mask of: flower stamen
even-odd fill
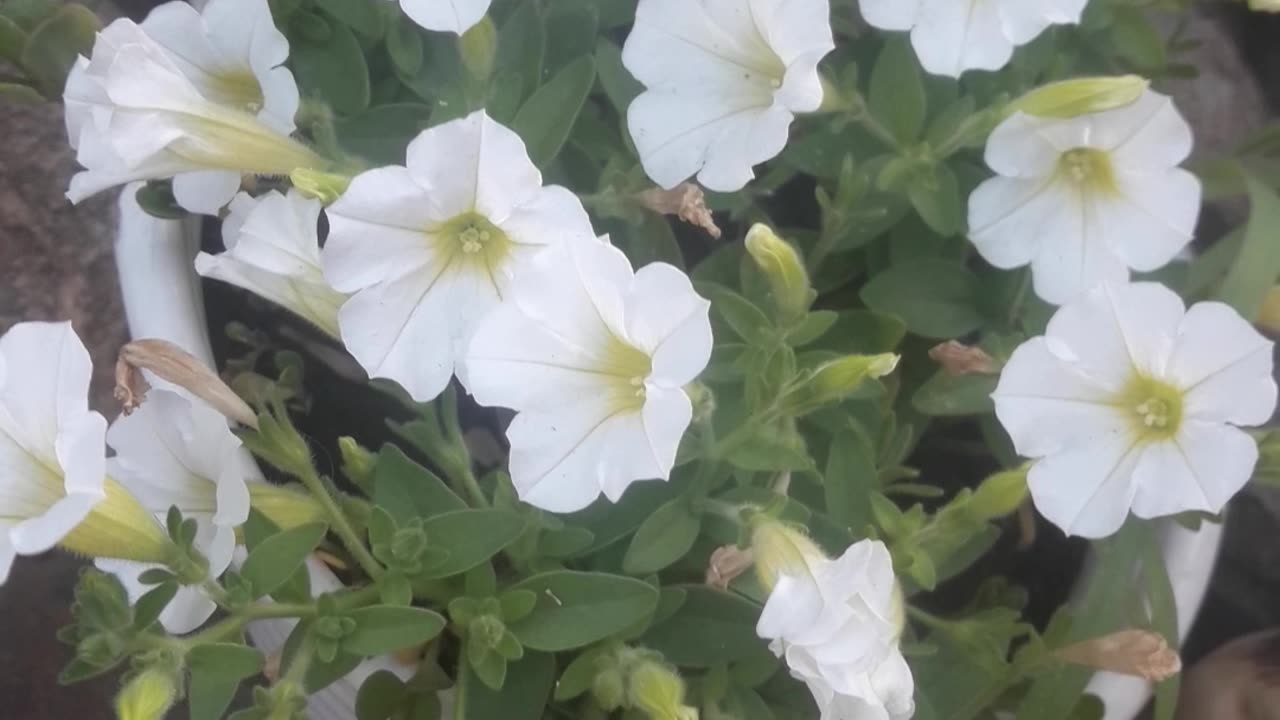
[[[1083,190],[1093,190],[1110,194],[1119,191],[1114,170],[1110,156],[1106,151],[1082,147],[1070,150],[1062,154],[1059,160],[1059,172],[1067,181]]]
[[[1125,394],[1125,401],[1121,404],[1131,412],[1134,420],[1134,427],[1139,437],[1152,440],[1162,440],[1175,435],[1181,422],[1183,400],[1181,391],[1165,382],[1150,377],[1139,377],[1134,379]]]

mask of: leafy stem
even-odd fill
[[[308,462],[298,468],[297,476],[317,500],[330,520],[330,526],[338,535],[349,552],[370,578],[376,579],[382,576],[384,569],[367,548],[347,516],[317,473],[313,464]]]

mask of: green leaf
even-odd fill
[[[631,578],[608,574],[571,571],[544,572],[513,585],[509,590],[530,590],[538,596],[537,605],[531,613],[508,627],[528,649],[556,652],[584,646],[608,637],[647,617],[656,608],[659,596],[657,590],[645,582]]]
[[[444,617],[433,611],[424,608],[382,605],[355,609],[346,615],[356,622],[355,630],[342,639],[343,651],[364,656],[383,655],[403,648],[422,644],[438,635],[447,623]]]
[[[14,21],[0,14],[0,58],[6,60],[15,65],[20,65],[20,59],[27,42],[27,33]]]
[[[368,677],[361,686],[358,692],[355,705],[356,720],[388,720],[403,702],[408,693],[403,681],[392,672],[385,670],[379,670]]]
[[[658,481],[648,481],[632,484],[617,504],[601,499],[584,510],[562,517],[567,524],[589,530],[595,536],[592,545],[583,550],[581,554],[589,554],[605,547],[633,532],[659,507],[677,493],[677,489],[670,483]]]
[[[440,514],[430,518],[424,523],[423,528],[431,545],[448,549],[448,559],[441,564],[430,567],[424,572],[414,576],[414,580],[438,579],[464,573],[486,561],[521,536],[525,527],[525,519],[514,512],[494,509],[466,509]]]
[[[836,434],[832,439],[823,480],[827,513],[834,520],[859,535],[870,522],[869,499],[872,491],[877,485],[876,452],[865,434],[851,429],[845,429]]]
[[[314,523],[299,526],[273,535],[262,542],[250,552],[240,570],[241,576],[253,590],[255,598],[269,594],[286,583],[324,538],[328,528],[324,524]]]
[[[943,163],[932,168],[932,172],[923,172],[916,175],[907,187],[908,196],[914,209],[933,231],[945,237],[956,235],[961,231],[965,221],[965,202],[961,195],[958,181],[949,167]]]
[[[769,343],[773,325],[765,312],[746,298],[729,288],[709,282],[700,282],[695,285],[698,292],[710,299],[716,316],[722,318],[738,336],[750,343],[760,344]]]
[[[1251,321],[1257,318],[1266,295],[1280,276],[1280,242],[1276,242],[1276,232],[1280,225],[1280,198],[1275,191],[1249,172],[1243,170],[1250,199],[1251,209],[1243,243],[1216,297],[1236,309],[1245,319]]]
[[[315,4],[337,20],[361,35],[371,39],[379,39],[383,33],[382,14],[369,0],[314,0]]]
[[[178,583],[170,581],[159,585],[146,593],[135,603],[134,612],[133,629],[141,631],[147,629],[158,620],[163,611],[177,594]]]
[[[214,643],[194,646],[187,657],[190,681],[188,696],[191,720],[217,720],[222,717],[232,701],[242,680],[258,674],[263,667],[264,659],[261,653],[245,645],[230,643]]]
[[[974,374],[955,376],[940,370],[918,388],[912,397],[912,405],[917,411],[930,416],[956,416],[982,414],[993,411],[993,404],[989,395],[995,390],[999,376],[992,375]]]
[[[557,155],[567,139],[595,80],[595,60],[590,56],[585,56],[570,63],[531,96],[520,109],[511,126],[525,141],[531,158],[539,168],[546,167]]]
[[[500,691],[492,690],[476,677],[470,663],[460,663],[456,702],[454,708],[453,720],[538,720],[542,718],[555,681],[556,667],[554,657],[545,653],[529,652],[520,661],[508,663],[506,676]]]
[[[674,664],[685,667],[707,668],[724,663],[740,662],[752,655],[769,652],[765,642],[756,635],[755,629],[760,613],[759,607],[741,597],[699,585],[680,586],[687,594],[684,602],[673,615],[649,630],[641,639],[639,644],[658,651]]]
[[[538,4],[531,2],[518,3],[499,30],[497,51],[494,68],[494,77],[509,74],[521,78],[520,87],[523,94],[528,95],[541,85],[546,41],[544,24],[538,10]]]
[[[405,150],[409,142],[428,126],[431,113],[430,106],[414,103],[400,103],[380,106],[346,118],[339,119],[334,126],[340,145],[349,152],[359,156],[375,165],[387,165],[403,163],[405,159]]]
[[[923,129],[926,111],[926,96],[918,62],[905,37],[894,37],[887,40],[872,69],[868,101],[870,110],[902,144],[909,143],[918,137]]]
[[[843,353],[875,354],[894,351],[900,345],[906,334],[907,328],[903,320],[894,315],[866,310],[846,310],[840,312],[836,322],[813,347],[820,349]]]
[[[20,83],[0,82],[0,100],[16,104],[33,105],[43,103],[45,99],[37,90],[30,86]]]
[[[596,62],[599,82],[610,102],[620,117],[625,121],[627,110],[631,103],[644,89],[643,85],[626,70],[622,61],[621,48],[606,38],[600,38],[596,48]]]
[[[963,336],[980,327],[983,319],[978,307],[979,282],[976,276],[961,264],[929,258],[920,258],[893,266],[873,277],[861,290],[860,297],[873,309],[900,317],[911,332],[928,338],[947,339]]]
[[[47,99],[61,97],[68,75],[78,56],[91,54],[97,32],[100,26],[99,21],[92,11],[82,5],[65,4],[55,13],[32,30],[21,55],[19,63],[36,86]]]
[[[415,24],[403,17],[394,17],[387,30],[385,42],[388,55],[397,73],[411,76],[417,74],[422,67],[424,59],[424,48],[422,36]]]
[[[687,498],[679,497],[664,504],[639,527],[623,559],[623,571],[631,575],[645,576],[662,570],[685,556],[693,546],[701,529],[701,515],[693,511]]]
[[[306,33],[294,32],[290,38],[290,62],[300,90],[304,97],[317,98],[327,103],[339,114],[348,115],[358,113],[366,109],[370,103],[371,93],[369,72],[360,44],[348,26],[329,23],[330,32],[324,40],[313,39]]]
[[[441,479],[429,470],[411,460],[396,446],[387,443],[379,452],[373,473],[374,481],[374,503],[386,511],[401,525],[415,518],[427,519],[447,512],[467,509],[466,503],[449,489]]]

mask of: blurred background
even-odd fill
[[[70,320],[91,351],[96,369],[90,405],[112,419],[119,411],[111,396],[113,358],[126,336],[112,252],[115,195],[111,192],[74,207],[62,195],[76,166],[65,136],[59,105],[22,106],[0,101],[0,334],[19,320]],[[69,653],[53,636],[69,620],[68,603],[81,562],[60,553],[19,561],[0,595],[0,720],[110,720],[115,679],[110,676],[64,690],[55,680]],[[1248,12],[1243,2],[1199,2],[1186,35],[1200,42],[1195,61],[1200,77],[1161,84],[1195,127],[1199,155],[1230,147],[1243,136],[1275,120],[1280,104],[1280,16]],[[1229,509],[1225,545],[1200,619],[1184,649],[1189,664],[1237,637],[1280,626],[1280,492],[1252,488],[1238,496]],[[1269,663],[1280,669],[1280,634],[1270,643],[1258,643],[1211,686],[1223,687],[1266,674],[1240,671]],[[124,15],[140,19],[154,3],[149,0],[86,1],[105,22]],[[1201,238],[1213,238],[1240,219],[1245,208],[1228,206],[1209,209],[1202,222]],[[1265,707],[1238,707],[1239,715],[1215,715],[1225,720],[1280,719],[1279,699]],[[1202,715],[1182,713],[1179,720],[1201,720]]]

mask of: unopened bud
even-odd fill
[[[264,482],[248,483],[251,507],[263,515],[279,528],[285,530],[308,524],[327,521],[328,515],[311,494]]]
[[[776,306],[784,317],[797,318],[807,311],[815,295],[811,287],[806,269],[794,247],[779,237],[766,225],[757,223],[748,231],[745,241],[746,249],[755,263],[768,280]]]
[[[636,194],[635,199],[643,206],[661,215],[673,215],[685,222],[700,228],[709,234],[712,238],[719,239],[722,234],[705,202],[704,190],[692,183],[682,183],[669,190],[656,187]]]
[[[713,416],[716,408],[716,400],[714,394],[710,388],[701,382],[693,382],[683,388],[692,405],[692,421],[696,423],[708,420]]]
[[[751,519],[751,549],[759,579],[764,587],[771,590],[781,575],[802,572],[828,560],[827,556],[805,533],[764,513],[759,513]]]
[[[608,711],[612,711],[621,707],[626,700],[626,690],[625,679],[619,669],[614,666],[597,673],[593,679],[591,691],[593,697],[599,706]]]
[[[1181,661],[1177,651],[1169,647],[1164,637],[1157,633],[1145,630],[1130,629],[1077,643],[1058,650],[1055,654],[1059,659],[1069,663],[1106,671],[1138,677],[1155,682],[1162,681],[1181,671]]]
[[[1025,501],[1028,495],[1027,474],[1026,470],[1021,468],[997,473],[984,480],[975,491],[970,501],[970,508],[985,521],[1007,516],[1015,512]]]
[[[628,679],[628,698],[630,706],[643,712],[652,720],[698,720],[698,710],[685,704],[685,683],[671,668],[659,662],[646,660],[634,666]]]
[[[751,550],[744,550],[734,545],[725,545],[717,548],[711,555],[705,576],[705,584],[710,587],[721,590],[726,590],[730,584],[752,566],[754,562],[754,557]]]
[[[104,496],[83,521],[61,540],[60,547],[73,553],[87,557],[119,559],[145,563],[165,564],[172,559],[174,546],[163,528],[152,514],[124,487],[112,479],[106,478],[104,484]]]
[[[928,351],[929,357],[939,364],[942,370],[950,376],[959,376],[977,374],[997,375],[1000,370],[998,363],[987,353],[978,347],[965,345],[959,342],[952,340],[935,346]]]
[[[258,428],[257,416],[248,405],[225,384],[217,374],[192,355],[173,343],[157,339],[141,339],[129,343],[121,348],[117,361],[115,397],[122,402],[124,414],[129,414],[143,402],[149,386],[140,371],[147,370],[159,377],[190,392],[227,417],[249,427]]]
[[[341,468],[345,476],[362,489],[371,490],[372,486],[373,469],[376,461],[376,454],[359,444],[354,438],[347,436],[339,437],[338,445],[341,457]]]
[[[459,39],[459,50],[462,62],[473,78],[481,80],[487,79],[492,73],[497,50],[497,30],[491,19],[487,16],[466,31]]]
[[[126,684],[117,697],[115,707],[117,720],[162,720],[176,702],[178,691],[177,680],[172,672],[158,667],[151,667],[138,674]]]
[[[1149,81],[1135,74],[1115,77],[1095,77],[1071,79],[1048,84],[1028,92],[1007,106],[1007,113],[1021,112],[1038,117],[1064,119],[1102,112],[1130,105],[1139,99],[1148,88]]]
[[[308,168],[298,168],[291,173],[289,177],[293,186],[304,195],[318,200],[326,206],[334,202],[345,193],[353,178],[345,175],[324,172]]]
[[[886,376],[895,370],[900,358],[897,354],[887,353],[875,355],[849,355],[824,363],[790,389],[784,401],[786,409],[796,415],[800,415],[847,398],[868,381]]]

